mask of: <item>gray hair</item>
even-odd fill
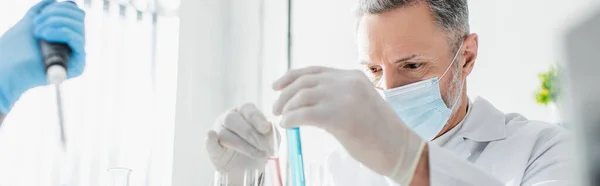
[[[451,52],[457,49],[465,36],[469,34],[468,7],[467,0],[358,0],[357,14],[361,17],[366,14],[377,14],[393,10],[399,8],[409,7],[419,3],[426,3],[431,11],[436,23],[448,34],[448,39],[451,46]]]

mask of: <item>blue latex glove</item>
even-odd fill
[[[68,63],[67,76],[71,78],[79,76],[83,71],[85,64],[85,42],[84,23],[85,13],[73,3],[67,2],[56,2],[56,0],[44,0],[31,8],[23,18],[3,35],[0,38],[0,113],[7,114],[15,103],[24,92],[32,88],[48,84],[45,69],[45,65],[42,59],[39,41],[41,39],[51,42],[59,42],[68,44],[71,48],[73,53]]]

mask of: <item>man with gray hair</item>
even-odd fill
[[[505,114],[480,97],[470,101],[466,94],[466,79],[473,69],[478,53],[478,35],[469,32],[468,8],[466,0],[358,0],[359,21],[357,31],[359,59],[365,68],[365,72],[317,67],[310,67],[290,71],[273,84],[273,89],[282,93],[273,108],[274,114],[282,116],[281,127],[313,126],[323,129],[334,136],[344,148],[329,156],[326,166],[334,185],[484,185],[488,186],[513,185],[569,185],[567,138],[566,131],[556,125],[529,120],[518,114]],[[271,139],[276,131],[271,130],[270,124],[253,104],[246,104],[223,114],[217,121],[214,130],[209,132],[206,141],[206,148],[217,171],[225,172],[233,178],[249,168],[263,168],[273,150]]]

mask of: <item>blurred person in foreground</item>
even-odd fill
[[[273,109],[274,114],[282,116],[281,127],[313,126],[323,129],[334,136],[345,148],[332,154],[326,164],[335,185],[483,185],[490,186],[513,185],[569,185],[568,168],[567,132],[557,125],[528,120],[519,114],[505,114],[482,98],[469,99],[466,94],[466,78],[473,71],[478,53],[478,35],[469,32],[467,0],[358,0],[359,22],[357,28],[359,59],[364,66],[366,72],[318,67],[309,67],[290,71],[273,84],[273,89],[282,92]],[[274,153],[270,136],[275,133],[261,112],[252,104],[246,104],[227,112],[217,119],[213,130],[209,131],[206,141],[206,149],[217,171],[226,172],[233,181],[247,168],[263,168],[270,154]]]
[[[67,78],[73,78],[82,74],[85,66],[85,12],[74,3],[68,2],[58,2],[55,0],[43,0],[31,8],[22,19],[3,34],[0,38],[0,123],[2,123],[5,117],[10,111],[14,105],[27,90],[40,86],[49,84],[46,74],[45,66],[40,49],[40,40],[51,42],[65,43],[73,50],[67,65]]]

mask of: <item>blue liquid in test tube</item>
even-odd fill
[[[299,128],[294,128],[290,129],[287,129],[287,137],[288,145],[289,161],[291,170],[292,178],[291,177],[292,182],[292,186],[306,186],[305,181],[303,159],[301,143],[300,130]]]

